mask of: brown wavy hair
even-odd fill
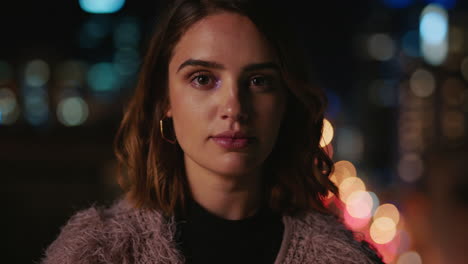
[[[219,12],[234,12],[248,17],[265,36],[275,50],[280,62],[280,72],[287,91],[287,110],[275,146],[264,164],[263,177],[264,197],[272,209],[280,213],[291,215],[312,210],[328,212],[322,202],[329,192],[337,193],[337,188],[329,178],[334,163],[320,146],[326,100],[322,90],[313,84],[309,66],[297,40],[292,33],[293,25],[280,13],[283,11],[276,1],[257,0],[175,0],[162,10],[151,39],[139,74],[135,92],[128,105],[115,139],[115,152],[120,165],[119,182],[126,193],[126,197],[138,208],[144,207],[157,209],[165,215],[170,216],[183,209],[190,192],[185,174],[183,152],[179,145],[169,143],[162,138],[159,127],[159,121],[164,118],[169,103],[168,94],[168,67],[174,47],[189,27],[206,16]]]

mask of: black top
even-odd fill
[[[194,264],[203,263],[274,263],[281,245],[284,228],[281,216],[273,212],[266,206],[261,207],[253,216],[239,220],[229,220],[223,219],[212,214],[192,200],[188,205],[187,212],[187,216],[183,218],[179,218],[177,228],[177,240],[179,247],[186,259],[186,263]]]

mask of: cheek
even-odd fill
[[[171,110],[176,136],[181,143],[194,141],[190,139],[196,137],[202,132],[202,128],[207,128],[207,118],[209,118],[209,105],[205,98],[194,92],[183,88],[187,88],[188,87],[174,87],[174,88],[170,95]]]
[[[178,96],[176,95],[171,98],[171,109],[174,126],[178,137],[184,136],[185,127],[189,127],[199,119],[198,114],[199,110],[193,100],[194,99]]]

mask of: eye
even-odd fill
[[[190,78],[190,81],[192,85],[196,88],[205,89],[209,89],[213,88],[216,84],[216,80],[214,76],[207,72],[196,72],[198,73],[194,73]]]
[[[254,89],[262,91],[266,91],[270,90],[274,88],[273,82],[273,78],[269,76],[265,76],[259,75],[260,76],[255,76],[250,79],[250,87],[252,87]]]

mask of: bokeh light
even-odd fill
[[[355,167],[354,166],[351,162],[344,160],[343,160],[336,162],[334,165],[334,170],[331,176],[331,178],[337,186],[341,185],[342,182],[347,178],[351,177],[355,177],[357,176],[357,172]]]
[[[397,264],[422,264],[422,260],[420,255],[417,252],[413,251],[409,251],[404,253],[398,258]]]
[[[5,88],[0,88],[0,125],[9,125],[13,123],[17,120],[19,112],[17,101],[15,94],[8,88],[3,87]]]
[[[59,121],[66,126],[77,126],[83,124],[87,120],[88,116],[88,106],[86,102],[82,98],[77,96],[72,97],[64,98],[59,103],[57,107],[57,116]]]
[[[86,12],[99,14],[112,13],[119,11],[123,6],[125,4],[125,0],[79,0],[80,7]]]
[[[435,89],[436,85],[435,79],[432,73],[424,69],[418,69],[411,75],[410,80],[410,88],[414,95],[415,95],[422,98],[427,97],[433,94]]]
[[[360,191],[365,191],[366,187],[364,183],[360,178],[356,177],[351,177],[344,179],[339,186],[339,190],[340,198],[344,203],[347,203],[347,201],[350,195],[355,192]]]
[[[388,34],[384,34],[380,33],[379,34],[375,34],[370,36],[368,40],[368,50],[370,57],[376,60],[382,61],[386,61],[391,59],[394,55],[395,51],[395,45],[393,40]]]
[[[400,249],[401,237],[401,231],[397,229],[394,238],[390,241],[388,243],[380,244],[373,243],[376,247],[381,255],[382,255],[384,263],[395,263],[394,261],[396,260],[397,256],[401,253]]]
[[[421,178],[423,171],[424,165],[420,155],[419,155],[415,153],[407,153],[402,156],[398,164],[398,172],[401,179],[406,182],[410,183],[415,181]]]
[[[371,219],[371,217],[362,218],[358,218],[354,217],[349,214],[348,210],[344,210],[343,213],[343,220],[347,227],[353,230],[358,230],[367,227]]]
[[[367,193],[371,196],[372,200],[372,207],[371,214],[374,214],[376,210],[380,205],[380,200],[377,195],[377,194],[373,192],[369,192]]]
[[[446,58],[448,51],[448,16],[446,11],[440,6],[436,4],[430,4],[424,8],[421,14],[419,30],[420,34],[423,57],[429,64],[436,65],[440,65]]]
[[[95,15],[97,16],[91,16],[83,25],[78,35],[80,47],[88,49],[97,48],[103,41],[111,32],[112,26],[112,22],[109,17],[105,16],[101,16]]]
[[[383,217],[386,217],[392,220],[395,224],[396,225],[399,223],[400,219],[400,214],[398,210],[395,205],[389,203],[385,203],[385,204],[380,205],[376,210],[373,217],[375,219]]]
[[[42,88],[38,87],[26,87],[24,93],[24,106],[25,110],[24,112],[26,120],[32,125],[37,126],[42,125],[48,120],[49,116],[49,110],[47,93]]]
[[[119,49],[137,49],[138,47],[141,36],[141,33],[139,28],[139,24],[136,18],[130,17],[125,17],[114,29],[113,38],[115,47]]]
[[[111,92],[118,87],[118,80],[116,76],[117,75],[113,64],[105,62],[101,62],[93,65],[88,69],[87,78],[88,84],[94,92],[103,92],[101,93]]]
[[[420,23],[420,35],[423,41],[429,44],[434,45],[442,43],[447,38],[448,28],[447,12],[444,9],[437,5],[428,5],[422,12]]]
[[[50,71],[49,66],[45,61],[41,60],[34,60],[26,64],[24,76],[25,78],[25,83],[30,86],[37,87],[45,85],[48,81],[50,76]]]
[[[126,48],[124,49],[120,49],[115,53],[113,62],[115,71],[121,75],[126,76],[131,76],[137,73],[139,67],[140,61],[139,55],[137,50],[135,49],[130,48]]]
[[[369,193],[365,191],[356,191],[352,193],[347,197],[346,202],[346,209],[351,216],[357,218],[363,219],[371,217],[371,213],[373,208],[373,199]]]
[[[342,127],[336,130],[336,134],[337,147],[336,152],[339,157],[350,160],[354,162],[361,160],[363,155],[364,147],[364,141],[362,133],[360,130],[352,127]]]
[[[442,44],[438,45],[431,45],[424,43],[422,45],[422,50],[423,56],[426,62],[432,65],[437,66],[442,64],[445,60],[447,56],[448,50],[448,46],[447,42],[443,42]]]
[[[388,243],[393,240],[396,234],[396,226],[393,220],[387,217],[379,217],[381,218],[374,219],[373,223],[371,224],[370,231],[370,235],[373,241],[378,244],[384,244]]]
[[[412,30],[405,33],[401,40],[402,42],[402,49],[405,54],[412,57],[419,57],[420,55],[420,44],[418,32],[414,30]]]
[[[322,148],[326,146],[331,143],[332,140],[334,135],[334,130],[332,124],[326,119],[324,119],[323,124],[323,128],[322,137],[320,141],[320,145]]]

